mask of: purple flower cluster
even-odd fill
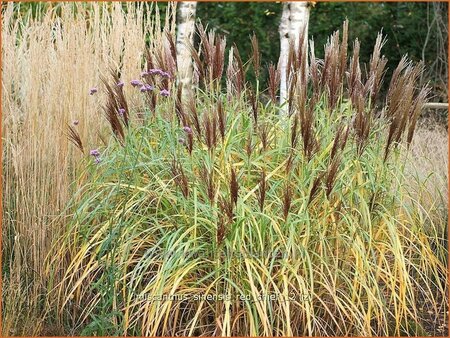
[[[141,78],[149,75],[153,76],[154,75],[158,75],[164,78],[171,78],[171,77],[170,73],[161,69],[157,69],[155,68],[147,71],[143,71],[141,74]],[[145,92],[154,90],[154,87],[148,84],[146,84],[139,80],[135,79],[131,80],[130,84],[134,87],[138,87],[139,85],[141,92]],[[94,87],[89,90],[89,95],[93,95],[98,92],[98,88]],[[164,89],[161,91],[161,95],[165,97],[169,96],[169,91]],[[116,85],[120,88],[124,87],[125,83],[121,80],[119,80],[119,81]]]
[[[183,129],[187,134],[192,134],[192,129],[188,126],[184,126]]]
[[[101,162],[100,153],[98,149],[94,149],[90,151],[90,155],[94,157],[96,165],[97,164],[99,164]]]
[[[148,84],[143,84],[140,89],[140,90],[142,93],[154,90],[154,87]]]
[[[74,126],[77,126],[79,124],[79,120],[73,120],[73,122],[72,122]]]
[[[144,85],[143,84],[141,81],[137,80],[133,80],[130,82],[133,87],[140,86]]]
[[[90,151],[90,155],[95,157],[99,157],[100,155],[100,153],[98,149],[94,149]]]
[[[141,93],[152,91],[155,89],[152,85],[148,84],[145,83],[140,80],[136,79],[134,79],[130,81],[130,83],[133,87],[139,87]],[[144,71],[141,73],[141,77],[144,77],[150,75],[158,75],[164,78],[170,78],[171,76],[169,72],[164,71],[161,69],[151,69],[148,71]],[[162,89],[160,92],[161,96],[168,97],[170,93],[167,89]],[[124,83],[121,79],[116,85],[121,88],[124,87]],[[92,95],[98,91],[96,87],[90,89],[90,95]],[[120,115],[120,110],[119,113]]]
[[[144,72],[146,76],[147,75],[157,75],[161,76],[165,78],[170,78],[170,73],[167,72],[162,70],[163,69],[151,69],[147,72]]]
[[[122,118],[124,116],[125,110],[124,108],[119,108],[118,111],[119,114]]]

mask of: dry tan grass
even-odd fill
[[[65,206],[72,193],[70,186],[74,179],[80,155],[66,138],[67,126],[75,119],[79,120],[78,131],[88,147],[98,142],[97,131],[106,126],[99,107],[99,97],[89,96],[89,89],[94,86],[102,87],[100,77],[108,75],[108,69],[121,67],[124,81],[129,81],[141,71],[146,37],[150,36],[153,24],[149,21],[143,22],[144,13],[153,10],[151,4],[140,8],[135,4],[127,3],[125,12],[119,3],[58,4],[44,13],[42,20],[33,20],[21,17],[12,3],[7,3],[2,19],[2,111],[4,236],[3,247],[5,270],[3,292],[4,299],[3,334],[37,334],[41,331],[42,303],[39,298],[45,293],[44,261],[55,235],[64,225],[64,221],[56,216],[62,214]]]
[[[411,189],[414,191],[421,191],[420,195],[416,196],[419,200],[421,205],[428,210],[434,210],[436,216],[441,218],[445,227],[447,222],[448,192],[448,131],[441,125],[436,122],[432,119],[423,119],[416,131],[409,156],[408,168],[408,172],[411,177],[410,182],[412,182]],[[419,185],[424,185],[425,189],[419,189]]]
[[[406,164],[406,171],[410,184],[408,189],[412,197],[418,201],[417,205],[421,205],[421,212],[424,223],[424,231],[427,233],[434,233],[441,243],[443,247],[448,249],[448,146],[449,142],[448,135],[448,130],[434,119],[426,118],[421,121],[419,126],[416,131]],[[425,327],[430,332],[434,332],[435,335],[445,335],[448,329],[445,316],[440,315],[445,311],[438,311],[430,310],[425,303],[421,310],[422,310],[421,316],[425,318]],[[448,251],[437,255],[447,266]]]

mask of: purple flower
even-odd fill
[[[140,86],[142,86],[142,82],[138,80],[133,80],[130,82],[133,87]]]
[[[160,91],[160,94],[164,97],[168,97],[170,93],[169,92],[168,90],[164,89]]]
[[[94,149],[90,151],[90,155],[94,157],[99,157],[100,155],[100,153],[98,149]]]
[[[149,73],[145,71],[141,72],[141,77],[145,77],[145,76],[149,75]]]
[[[143,94],[145,92],[154,90],[154,87],[148,84],[142,84],[141,88],[140,89],[140,90]]]
[[[184,126],[183,129],[187,134],[191,134],[192,133],[192,129],[188,126]]]
[[[93,95],[93,94],[97,93],[98,89],[95,87],[94,87],[90,89],[89,94],[89,95]]]
[[[162,75],[163,71],[160,69],[150,69],[147,73],[147,74],[152,75]]]
[[[73,122],[72,122],[74,126],[77,126],[79,124],[79,120],[73,120]]]
[[[152,75],[158,75],[166,78],[170,78],[170,73],[162,70],[163,69],[150,69],[147,73],[147,74]]]
[[[124,86],[124,82],[123,81],[119,81],[117,84],[118,87],[122,88]]]
[[[124,114],[126,110],[123,108],[119,108],[118,111],[119,115],[123,117]]]
[[[98,164],[101,162],[100,153],[98,149],[94,149],[90,151],[90,155],[94,157],[95,163]]]

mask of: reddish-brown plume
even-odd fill
[[[209,170],[206,165],[205,163],[201,170],[201,181],[205,183],[206,185],[206,192],[209,200],[211,204],[213,204],[215,195],[214,171],[214,169],[210,170]]]
[[[256,125],[258,121],[258,99],[253,89],[251,87],[249,90],[249,97],[252,110],[253,118]]]
[[[365,91],[369,93],[370,101],[372,105],[372,111],[374,111],[376,107],[376,102],[381,85],[382,81],[385,71],[385,67],[388,60],[383,56],[381,56],[381,49],[385,42],[382,37],[381,32],[377,37],[373,52],[370,60],[370,64],[369,75],[366,86],[369,87]]]
[[[202,131],[200,123],[200,119],[197,110],[196,106],[196,102],[194,98],[192,97],[191,97],[188,104],[189,106],[189,116],[200,140],[202,133]]]
[[[193,132],[188,132],[186,136],[187,138],[186,146],[190,155],[192,155],[194,139],[193,138]],[[187,126],[187,127],[191,128],[188,126]]]
[[[326,173],[327,172],[322,172],[314,179],[312,187],[310,191],[308,202],[308,206],[311,203],[314,198],[318,193],[319,192],[320,184],[322,180]]]
[[[295,149],[298,142],[298,132],[299,118],[299,114],[296,114],[293,116],[293,120],[291,128],[291,148]]]
[[[416,122],[424,103],[426,102],[429,92],[428,86],[423,87],[417,95],[416,83],[423,71],[424,67],[423,63],[414,65],[404,57],[400,62],[393,74],[390,84],[387,96],[386,103],[387,110],[385,112],[389,122],[389,128],[385,152],[384,160],[386,160],[391,148],[396,146],[401,140],[403,135],[407,132],[407,141],[411,142]]]
[[[218,202],[221,212],[227,216],[229,222],[231,222],[234,218],[234,213],[233,208],[234,204],[229,200],[225,198],[222,196],[220,196]]]
[[[249,131],[246,144],[246,154],[249,159],[253,151],[254,147],[254,145],[252,143],[252,135],[251,131]]]
[[[272,63],[271,63],[268,68],[269,79],[268,80],[268,91],[272,102],[275,103],[277,102],[277,97],[276,97],[280,83],[280,73],[276,66]]]
[[[222,140],[223,141],[225,137],[226,129],[226,117],[222,101],[219,99],[217,103],[217,110],[218,122],[219,130]]]
[[[223,215],[219,215],[217,227],[216,236],[216,240],[218,245],[221,245],[226,235],[226,228],[225,221]]]
[[[235,168],[231,168],[231,173],[230,182],[229,187],[230,185],[230,194],[231,202],[235,205],[237,204],[239,188],[239,185],[237,179],[236,173],[234,169]]]
[[[125,132],[118,114],[118,109],[121,107],[118,104],[115,90],[109,85],[105,79],[102,80],[105,85],[107,94],[107,100],[106,105],[103,107],[105,116],[109,123],[112,131],[122,145],[124,141],[125,137]],[[123,120],[126,126],[128,124],[128,115],[127,108],[125,108],[125,112],[123,115]]]
[[[332,149],[330,154],[330,158],[333,159],[337,154],[339,149],[341,149],[340,146],[344,139],[344,132],[343,134],[344,125],[342,124],[340,124],[337,129],[333,143]]]
[[[261,172],[259,183],[258,194],[257,196],[260,209],[261,213],[263,211],[265,198],[266,196],[266,192],[267,188],[266,183],[266,176],[264,168]]]
[[[289,182],[286,182],[284,189],[283,198],[283,212],[284,220],[286,221],[291,207],[293,195],[293,192]]]
[[[300,133],[302,137],[303,145],[303,151],[306,157],[309,161],[318,149],[318,144],[315,138],[314,123],[314,105],[310,105],[307,109],[303,109],[299,110],[300,128]]]
[[[252,59],[253,67],[255,74],[255,75],[258,80],[260,73],[260,64],[261,66],[260,53],[259,48],[258,41],[255,34],[254,33],[251,39],[252,51]]]
[[[169,32],[171,31],[166,30],[165,33],[166,38],[168,42],[169,46],[171,60],[172,60],[175,67],[174,68],[172,74],[175,74],[175,72],[177,68],[177,55],[175,42],[173,36],[174,35]]]
[[[178,86],[177,93],[177,97],[175,101],[175,112],[180,124],[183,126],[187,126],[191,124],[190,123],[189,117],[185,112],[183,107],[182,96],[182,86]]]
[[[78,132],[73,126],[69,125],[68,126],[68,131],[67,136],[70,141],[83,153],[84,153],[84,150],[82,141],[80,136]]]
[[[337,156],[332,159],[327,171],[326,186],[326,195],[328,199],[334,187],[340,163],[340,156]]]
[[[229,59],[228,66],[226,74],[227,74],[227,94],[229,99],[234,96],[235,96],[239,99],[245,87],[245,73],[242,61],[236,46],[235,44],[231,48],[229,54]]]
[[[207,88],[211,81],[219,83],[220,79],[222,78],[224,67],[225,50],[226,42],[225,38],[218,36],[212,31],[207,34],[202,24],[197,25],[197,29],[200,40],[201,49],[197,52],[193,46],[190,46],[192,56],[196,67],[195,68],[200,82],[204,84]]]
[[[262,146],[262,151],[263,151],[267,150],[269,143],[269,127],[268,123],[264,123],[259,126],[259,134]]]
[[[208,148],[208,149],[212,150],[215,146],[217,141],[217,118],[215,114],[210,114],[206,113],[208,114],[204,114],[203,120],[205,135],[205,141]]]
[[[290,153],[289,151],[289,156],[286,162],[285,171],[286,174],[289,174],[291,172],[293,165],[295,157],[293,149],[291,149]]]
[[[234,43],[234,51],[235,59],[237,63],[237,69],[238,71],[236,75],[236,85],[238,96],[239,98],[241,93],[245,87],[245,79],[246,73],[243,66],[243,63],[236,45]]]
[[[172,160],[171,169],[172,175],[176,184],[181,190],[184,197],[187,198],[189,195],[189,189],[188,180],[184,172],[182,165],[175,159]]]

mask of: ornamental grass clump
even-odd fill
[[[404,59],[396,69],[385,102],[378,98],[387,60],[381,55],[382,37],[378,38],[366,73],[361,71],[358,41],[354,43],[353,54],[348,58],[347,26],[345,22],[342,37],[336,31],[325,47],[325,60],[315,58],[312,42],[308,59],[306,41],[297,50],[292,43],[289,59],[289,97],[286,109],[278,105],[276,96],[280,75],[275,65],[268,65],[269,87],[265,90],[253,89],[245,81],[247,64],[253,63],[255,74],[260,75],[257,40],[252,38],[253,54],[251,62],[243,64],[236,47],[231,48],[226,67],[224,61],[225,40],[199,26],[200,50],[191,47],[197,77],[194,96],[182,101],[181,89],[173,78],[176,60],[169,33],[162,36],[168,48],[147,51],[145,80],[160,91],[148,91],[148,105],[144,112],[134,110],[124,95],[115,71],[96,95],[106,95],[105,114],[113,135],[101,150],[102,160],[96,165],[86,157],[87,184],[76,193],[70,206],[73,216],[50,261],[51,267],[69,259],[62,281],[55,290],[60,315],[87,334],[150,335],[237,335],[264,336],[315,335],[424,335],[423,303],[437,313],[445,313],[447,297],[447,252],[441,238],[445,223],[437,223],[407,190],[401,154],[407,151],[420,110],[429,95],[427,87],[417,89],[417,80],[423,68]],[[70,137],[82,151],[82,142],[70,126]],[[155,68],[171,75],[156,79]],[[163,89],[172,94],[161,98]],[[119,108],[125,109],[122,117],[117,114]]]

